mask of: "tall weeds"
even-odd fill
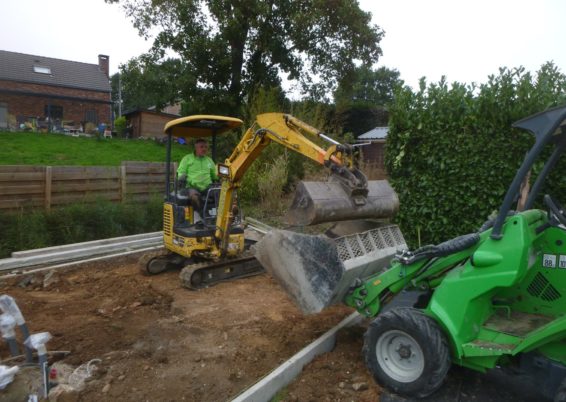
[[[16,212],[6,212],[0,213],[0,258],[9,257],[11,253],[15,251],[32,249],[134,234],[160,230],[162,223],[162,201],[161,196],[157,196],[144,203],[129,203],[119,204],[106,201],[99,201],[92,203],[79,203],[66,207],[54,209],[49,212],[23,209]]]

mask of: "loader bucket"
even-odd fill
[[[385,269],[397,251],[408,248],[398,226],[389,225],[364,232],[331,239],[323,235],[314,236],[281,230],[271,230],[254,247],[255,255],[262,265],[284,289],[299,308],[306,314],[316,313],[333,304],[341,302],[356,279],[364,279]]]
[[[387,218],[394,216],[399,207],[399,201],[395,192],[386,180],[368,181],[368,196],[360,201],[360,197],[354,197],[338,182],[300,182],[296,189],[295,196],[289,211],[286,216],[287,223],[294,226],[304,226],[327,222],[332,222],[350,220]]]

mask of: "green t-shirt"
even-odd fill
[[[215,164],[211,158],[207,156],[200,157],[196,157],[193,152],[185,156],[181,161],[177,171],[177,176],[186,175],[187,177],[187,187],[195,188],[200,191],[204,190],[214,181],[218,180]]]

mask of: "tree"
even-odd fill
[[[168,104],[176,103],[179,98],[178,82],[183,73],[183,64],[177,59],[156,60],[148,55],[144,55],[132,59],[125,65],[120,65],[120,73],[114,74],[111,78],[113,102],[117,106],[118,98],[118,80],[120,79],[122,103],[122,112],[154,106],[159,110]]]
[[[350,74],[358,60],[366,64],[375,63],[381,54],[380,41],[384,33],[378,26],[371,24],[371,14],[361,10],[356,0],[106,0],[107,3],[120,3],[141,34],[147,37],[157,30],[151,52],[155,60],[173,52],[178,55],[183,65],[182,71],[187,72],[178,83],[183,98],[189,99],[196,109],[211,105],[232,111],[241,104],[245,96],[259,86],[275,87],[280,85],[282,76],[299,84],[302,90],[321,95],[332,93],[338,83]]]
[[[375,70],[367,66],[362,65],[353,71],[350,78],[341,82],[334,94],[338,115],[345,132],[352,132],[356,137],[378,126],[386,126],[388,121],[387,105],[392,102],[395,89],[403,85],[398,70],[381,67]]]

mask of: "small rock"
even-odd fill
[[[19,282],[17,286],[23,288],[27,287],[28,286],[32,283],[32,277],[28,275],[29,276],[26,276]]]
[[[227,332],[224,332],[223,335],[225,341],[229,340],[228,339],[228,335]]]
[[[345,387],[345,383],[343,382],[339,382],[338,387],[340,388],[344,388]]]
[[[166,352],[165,348],[159,348],[154,352],[153,357],[153,359],[159,363],[166,363],[168,362],[167,351]]]
[[[130,307],[133,308],[134,308],[138,307],[142,305],[142,303],[138,301],[137,301],[133,303],[132,303]]]
[[[143,295],[141,298],[141,304],[144,305],[152,305],[156,303],[156,298],[152,295]]]
[[[144,371],[146,371],[150,369],[150,366],[149,365],[145,365],[143,368]]]
[[[123,381],[125,379],[125,375],[120,375],[118,378],[119,381]]]
[[[363,382],[358,382],[360,383],[356,383],[352,384],[352,389],[355,391],[363,391],[368,389],[369,387],[367,383]]]
[[[65,384],[60,384],[49,391],[48,398],[49,402],[77,402],[79,398],[79,393],[74,389],[70,386]]]
[[[299,400],[298,396],[293,394],[289,394],[288,397],[289,402],[298,402]]]
[[[110,389],[111,386],[108,382],[102,389],[102,393],[108,393]]]

